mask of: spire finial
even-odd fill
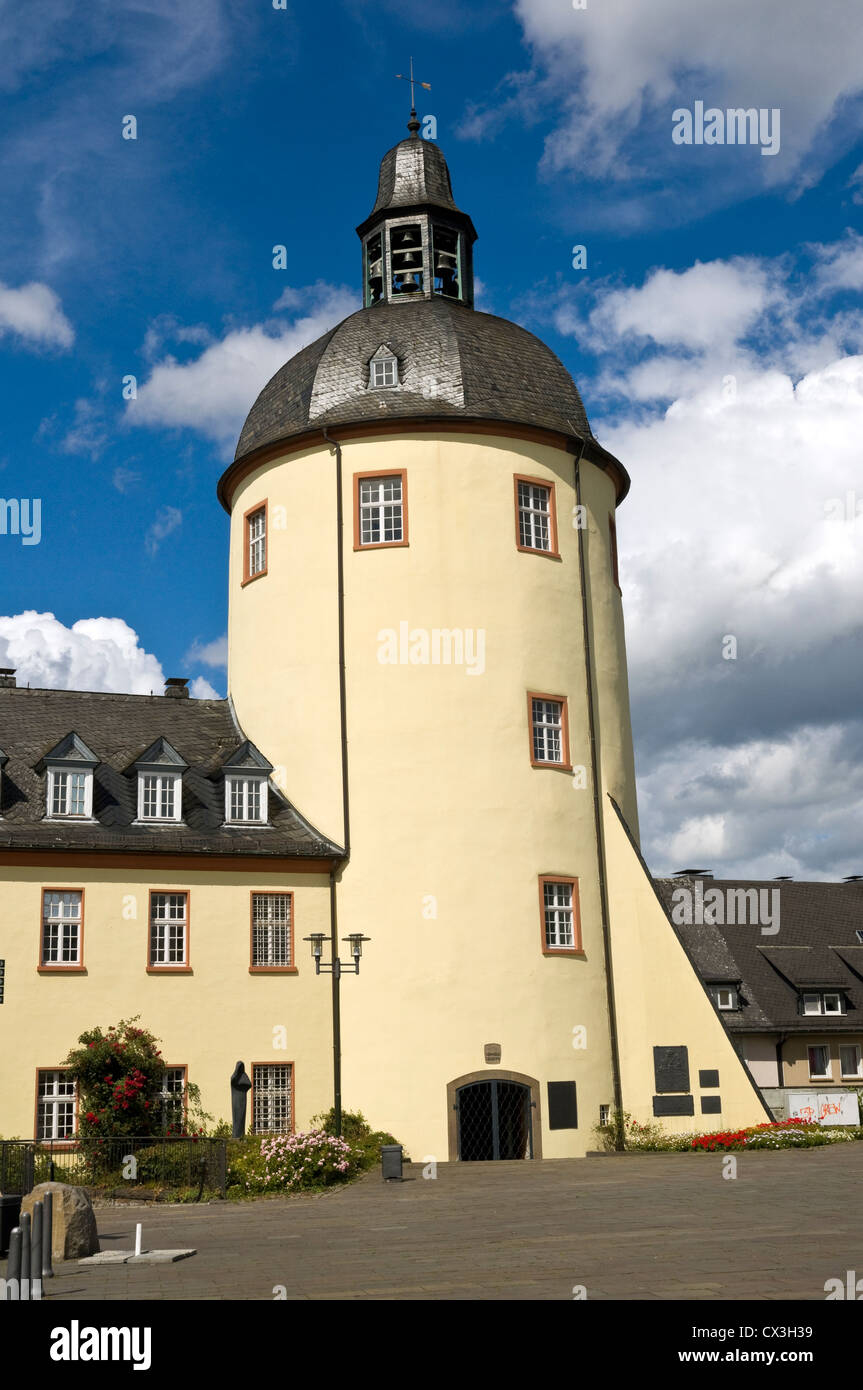
[[[416,138],[420,128],[420,123],[417,117],[414,89],[416,84],[426,90],[431,91],[431,84],[414,79],[413,66],[413,60],[411,55],[410,60],[409,75],[396,74],[396,79],[401,80],[406,80],[410,82],[411,90],[411,108],[408,126],[412,138]]]

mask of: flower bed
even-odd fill
[[[638,1123],[628,1113],[618,1117],[617,1123],[598,1128],[597,1132],[607,1150],[616,1149],[615,1139],[622,1136],[624,1150],[634,1152],[721,1152],[745,1150],[809,1148],[863,1139],[863,1126],[824,1126],[814,1121],[795,1119],[767,1122],[737,1130],[667,1134],[658,1122]]]

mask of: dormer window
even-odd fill
[[[50,819],[92,819],[93,789],[93,773],[100,760],[75,732],[69,734],[42,758],[35,768],[38,772],[46,771],[46,816]]]
[[[842,993],[833,991],[817,992],[812,992],[804,992],[802,996],[802,1014],[807,1015],[841,1015],[845,1012]]]
[[[370,377],[369,384],[370,388],[386,388],[398,386],[398,365],[397,358],[388,352],[380,350],[370,362]]]
[[[175,824],[182,821],[182,776],[188,766],[180,755],[166,739],[160,737],[133,764],[137,779],[137,823],[152,823]]]
[[[247,739],[224,765],[225,789],[225,824],[230,825],[264,825],[268,823],[268,777],[273,767],[252,743]]]
[[[738,995],[736,987],[732,986],[717,986],[714,992],[717,1008],[722,1011],[732,1011],[738,1009]]]

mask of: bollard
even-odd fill
[[[41,1200],[33,1204],[31,1223],[30,1265],[31,1271],[31,1283],[30,1296],[33,1301],[41,1301],[42,1233],[42,1220],[43,1214]]]
[[[10,1232],[7,1273],[6,1280],[6,1301],[20,1301],[21,1277],[22,1238],[21,1228],[17,1226]]]
[[[382,1171],[383,1180],[392,1181],[402,1181],[403,1145],[385,1145],[381,1147]]]
[[[135,1256],[140,1256],[142,1252],[142,1223],[136,1224],[135,1248],[134,1252]]]
[[[52,1265],[53,1208],[53,1192],[45,1192],[43,1200],[41,1270],[43,1279],[55,1277]]]
[[[20,1217],[21,1244],[20,1301],[30,1301],[31,1253],[31,1218],[29,1214],[25,1213]]]

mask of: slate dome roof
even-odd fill
[[[408,303],[380,303],[355,313],[289,360],[262,390],[246,419],[235,454],[236,461],[266,446],[326,426],[403,418],[452,416],[545,428],[562,434],[593,438],[575,382],[555,354],[533,334],[509,321],[439,297]],[[398,358],[398,386],[371,389],[369,361],[382,346]]]

